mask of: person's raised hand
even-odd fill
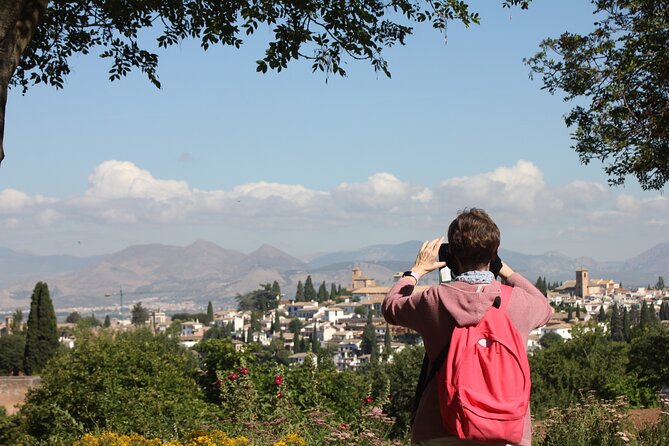
[[[414,265],[411,270],[419,277],[436,269],[446,266],[446,262],[442,262],[438,261],[438,256],[439,248],[445,240],[443,236],[431,241],[425,241],[417,255]]]

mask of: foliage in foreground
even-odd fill
[[[70,445],[87,434],[99,439],[106,435],[130,436],[134,434],[158,445],[171,441],[175,445],[193,440],[192,431],[224,432],[228,439],[245,437],[255,446],[281,445],[287,435],[295,433],[309,445],[387,445],[408,439],[408,424],[417,377],[424,350],[412,346],[396,354],[393,363],[377,362],[362,371],[338,371],[326,351],[308,357],[303,365],[287,367],[277,362],[271,351],[255,346],[238,353],[228,339],[207,339],[190,351],[179,346],[176,340],[144,330],[120,334],[101,329],[95,336],[86,330],[78,334],[76,348],[62,352],[45,366],[42,386],[31,392],[21,412],[11,417],[0,415],[0,444],[45,444]],[[642,397],[657,405],[654,387],[667,380],[667,370],[653,361],[664,361],[662,347],[669,338],[669,331],[660,327],[649,327],[628,343],[611,341],[606,333],[596,330],[576,332],[573,340],[549,346],[533,356],[533,381],[536,387],[533,397],[533,411],[539,420],[549,415],[562,421],[557,427],[550,423],[545,442],[563,435],[580,435],[576,431],[596,432],[611,424],[599,423],[611,414],[597,412],[594,418],[585,412],[569,417],[588,389],[592,390],[596,399],[612,399],[621,395],[639,405]],[[638,434],[639,444],[661,445],[652,438],[663,438],[660,424],[657,432],[650,429]],[[546,412],[550,407],[569,408],[561,415]],[[595,424],[584,426],[589,419]]]
[[[45,367],[42,374],[42,385],[30,392],[21,411],[21,419],[26,433],[34,438],[56,443],[98,430],[110,430],[121,434],[136,433],[153,437],[173,438],[193,430],[212,417],[194,378],[197,370],[195,358],[175,341],[164,336],[154,336],[147,329],[113,336],[106,330],[95,336],[80,337],[75,348],[62,353]]]
[[[669,353],[665,346],[669,344],[669,329],[656,325],[635,330],[635,335],[629,343],[612,341],[599,327],[592,327],[582,330],[573,329],[573,340],[555,343],[546,348],[534,352],[530,359],[532,378],[532,388],[531,401],[534,415],[538,418],[544,418],[550,408],[566,408],[583,401],[583,396],[592,390],[598,399],[609,400],[624,396],[629,404],[635,407],[658,406],[658,393],[662,386],[669,384]]]
[[[631,423],[625,413],[626,402],[622,401],[615,403],[599,401],[590,394],[583,403],[576,404],[564,410],[552,410],[551,415],[545,426],[545,436],[538,442],[538,446],[666,446],[669,442],[669,413],[662,412],[659,422],[636,429]]]

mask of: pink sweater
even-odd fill
[[[487,285],[476,285],[463,282],[454,282],[433,286],[420,293],[412,294],[414,279],[410,277],[402,277],[390,290],[384,300],[382,308],[383,315],[388,323],[407,327],[416,331],[422,336],[427,354],[431,361],[439,355],[450,339],[455,324],[462,326],[472,325],[478,323],[500,293],[500,282],[495,281]],[[526,279],[518,273],[513,273],[506,282],[514,287],[511,300],[507,308],[507,314],[527,345],[530,331],[545,324],[550,318],[553,311],[546,298]],[[435,379],[432,379],[423,393],[412,429],[412,442],[416,443],[430,439],[450,436],[445,430],[442,425]],[[521,446],[531,446],[531,426],[530,413],[528,409]]]

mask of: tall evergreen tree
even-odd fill
[[[38,282],[35,287],[31,298],[30,313],[28,318],[25,349],[24,354],[24,372],[29,375],[39,372],[49,360],[55,355],[59,345],[57,330],[57,323],[53,305],[49,292],[48,285],[44,282]]]
[[[334,283],[331,283],[330,294],[330,299],[334,300],[337,296],[337,291],[336,287]]]
[[[644,329],[649,326],[652,325],[652,319],[648,306],[645,301],[642,304],[640,314],[640,321],[639,325],[641,329]]]
[[[304,286],[304,295],[305,301],[315,301],[317,297],[317,294],[315,289],[313,283],[312,279],[310,275],[308,275]]]
[[[297,288],[295,296],[295,301],[296,301],[300,302],[305,300],[304,291],[304,287],[301,281],[298,281]]]
[[[598,322],[603,323],[606,321],[606,313],[602,304],[599,309],[598,317],[597,318]]]
[[[110,316],[108,315],[106,315],[103,323],[103,327],[105,328],[109,328],[111,324]]]
[[[328,292],[326,288],[325,281],[323,281],[319,287],[317,294],[317,301],[320,302],[324,302],[328,300],[329,300],[329,296]]]
[[[623,327],[623,321],[617,305],[618,304],[614,304],[611,316],[610,325],[610,336],[612,341],[620,342],[624,340]]]
[[[289,324],[289,328],[293,336],[293,353],[301,353],[300,346],[301,348],[300,340],[300,336],[302,325],[299,319],[292,319]]]
[[[630,322],[632,326],[636,326],[640,324],[640,314],[639,310],[636,305],[635,305],[631,307],[630,314]]]
[[[623,309],[622,322],[623,320],[623,334],[625,341],[629,342],[631,339],[631,326],[630,315],[628,311],[626,306],[624,306]]]
[[[342,294],[342,289],[341,284],[338,284],[337,289],[337,296],[341,296]]]
[[[573,313],[572,306],[569,306],[568,311],[567,320],[568,322],[573,320]]]
[[[314,321],[311,340],[311,344],[312,348],[311,351],[317,355],[320,349],[320,342],[318,338],[317,325],[317,321],[315,318]]]
[[[390,328],[388,323],[386,323],[384,338],[383,358],[384,362],[387,362],[390,356],[392,348],[392,337]]]
[[[669,301],[664,300],[666,301],[662,301],[660,308],[660,320],[662,321],[669,320]]]
[[[546,296],[547,294],[546,284],[545,279],[540,276],[539,276],[536,282],[535,283],[535,287]]]
[[[650,323],[650,325],[654,325],[658,323],[658,317],[655,310],[654,304],[651,301],[648,306],[648,315]]]
[[[211,301],[208,301],[208,302],[205,325],[207,325],[211,324],[214,320],[214,313],[213,306]]]
[[[577,305],[576,308],[576,317],[579,321],[581,318],[581,310],[580,305]]]
[[[273,334],[281,330],[280,315],[278,309],[276,309],[274,313],[274,320],[273,320],[271,329],[272,333]]]
[[[373,322],[372,310],[370,308],[367,315],[367,319],[366,324],[364,328],[362,337],[361,348],[363,354],[373,354],[377,349],[377,341],[375,329]]]
[[[659,276],[655,286],[656,291],[657,290],[663,290],[665,287],[665,283],[664,278],[663,276]]]
[[[272,288],[271,288],[274,295],[280,297],[281,293],[281,289],[279,284],[278,281],[275,280],[272,284]]]

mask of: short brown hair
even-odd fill
[[[484,210],[476,208],[460,210],[458,215],[450,224],[448,230],[448,238],[450,255],[463,267],[476,268],[483,266],[495,258],[500,242],[500,231],[496,224]]]

